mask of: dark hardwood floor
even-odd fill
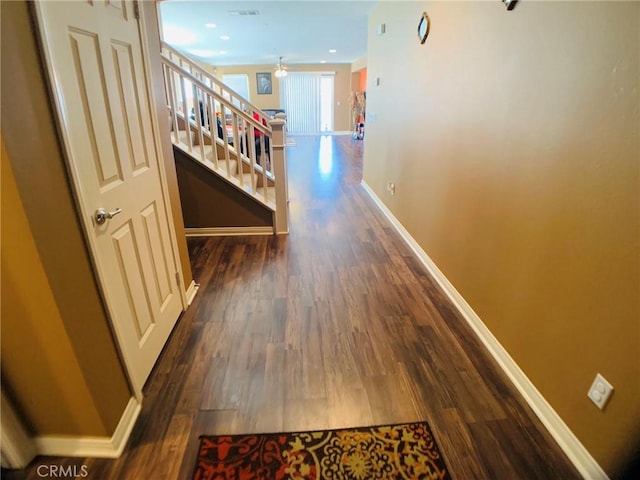
[[[296,137],[297,146],[289,148],[291,233],[287,236],[201,238],[188,241],[194,273],[201,290],[177,326],[147,384],[142,412],[124,454],[118,460],[40,458],[29,470],[9,477],[37,479],[36,467],[41,464],[85,465],[91,479],[190,479],[200,434],[291,431],[428,420],[454,479],[529,480],[574,479],[581,478],[429,275],[359,185],[362,173],[362,142],[346,137]]]

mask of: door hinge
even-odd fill
[[[175,273],[176,283],[178,287],[182,286],[180,284],[180,277],[179,272],[177,272]]]
[[[141,19],[140,18],[139,2],[138,0],[134,0],[133,4],[134,10],[134,15],[137,20]]]

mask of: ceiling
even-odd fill
[[[164,40],[176,48],[199,60],[216,66],[276,64],[281,55],[285,64],[350,63],[366,55],[367,29],[367,16],[376,1],[356,0],[341,1],[323,0],[263,0],[259,1],[177,0],[168,0],[159,3]]]

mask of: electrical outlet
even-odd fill
[[[387,189],[390,194],[390,195],[394,195],[396,187],[394,183],[390,181],[388,181],[387,184]]]
[[[598,373],[588,392],[588,396],[599,409],[603,410],[612,393],[613,393],[614,388],[602,375]]]

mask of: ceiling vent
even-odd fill
[[[259,15],[259,11],[257,10],[232,10],[228,11],[228,13],[233,16],[257,16]]]

